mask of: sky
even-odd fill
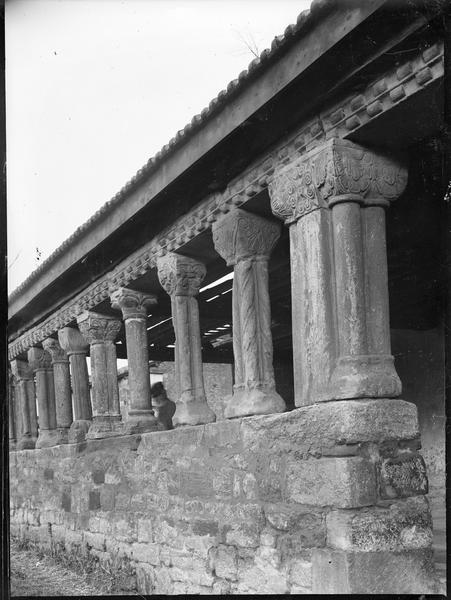
[[[255,58],[248,46],[260,52],[311,4],[308,0],[5,0],[6,69],[8,287],[10,293],[69,236],[120,189],[148,160],[197,114]]]

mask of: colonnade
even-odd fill
[[[281,234],[281,219],[289,228],[292,301],[293,357],[296,407],[323,401],[365,398],[392,398],[400,395],[401,384],[395,370],[390,349],[387,268],[384,210],[403,192],[408,177],[403,162],[345,140],[333,139],[276,170],[268,188],[274,220],[235,207],[212,224],[213,244],[218,254],[234,269],[232,300],[235,379],[232,395],[225,400],[225,418],[283,412],[286,404],[275,389],[268,275],[268,259]],[[77,327],[64,327],[40,346],[28,349],[28,361],[15,359],[11,363],[10,396],[10,436],[12,447],[23,449],[161,429],[152,409],[148,368],[147,311],[156,301],[156,297],[135,289],[121,288],[110,291],[111,306],[121,313],[115,316],[86,311],[77,318]],[[160,257],[156,263],[160,283],[170,297],[175,335],[175,363],[178,395],[174,425],[199,425],[216,420],[207,404],[203,376],[197,295],[207,269],[198,259],[172,252]],[[115,340],[124,322],[130,378],[130,408],[127,422],[123,424],[119,408]],[[90,397],[86,359],[89,347],[92,373],[92,402]],[[35,397],[39,408],[39,429],[37,425]]]

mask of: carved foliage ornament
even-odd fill
[[[17,380],[26,379],[33,379],[33,372],[31,366],[26,361],[18,360],[14,360],[10,362],[11,366],[11,370],[13,375]]]
[[[58,340],[62,348],[69,354],[85,354],[88,348],[88,344],[82,335],[79,330],[71,327],[64,327],[58,331]]]
[[[264,218],[247,212],[241,209],[236,208],[221,218],[213,224],[212,230],[215,249],[226,261],[229,266],[235,264],[241,260],[250,258],[269,257],[280,235],[281,228],[279,223]]]
[[[192,258],[174,253],[169,253],[164,256],[158,258],[157,263],[159,280],[162,286],[169,295],[184,296],[193,296],[197,295],[201,284],[206,274],[206,268],[204,264]]]
[[[51,338],[47,338],[42,344],[44,349],[50,353],[53,363],[60,362],[68,362],[68,357],[66,353],[60,345],[56,339]]]
[[[146,294],[127,288],[120,288],[110,293],[112,308],[121,309],[124,319],[133,318],[147,318],[147,307],[153,304],[156,304],[157,300],[155,296]]]
[[[350,196],[367,204],[387,204],[398,197],[403,191],[407,182],[407,170],[399,159],[387,157],[346,140],[332,138],[321,147],[313,150],[300,159],[281,169],[276,173],[270,186],[271,206],[274,214],[289,224],[318,208],[327,208],[344,196]]]
[[[109,341],[113,342],[116,338],[121,328],[121,321],[113,317],[111,317],[92,312],[86,312],[76,318],[81,333],[86,340],[91,344]]]
[[[34,371],[41,369],[52,369],[51,356],[47,351],[41,348],[33,347],[28,350],[28,360],[29,364]]]

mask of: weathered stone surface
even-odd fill
[[[326,516],[328,545],[334,548],[345,550],[376,551],[399,551],[430,547],[432,543],[432,522],[427,500],[422,497],[415,497],[396,502],[388,508],[381,508],[373,507],[356,511],[332,511]]]
[[[434,567],[432,549],[412,550],[408,552],[349,552],[340,550],[324,549],[315,549],[312,556],[312,594],[368,594],[370,589],[373,594],[423,594],[434,593],[436,589],[434,578]]]
[[[341,457],[339,458],[329,458],[313,459],[306,461],[290,461],[287,465],[286,485],[285,496],[287,501],[292,501],[302,504],[308,504],[320,506],[330,505],[345,508],[375,504],[376,498],[376,484],[375,467],[371,462],[359,457]]]
[[[217,548],[213,549],[210,558],[211,567],[217,576],[223,578],[231,580],[236,580],[238,567],[237,554],[236,548],[232,546],[220,545]]]
[[[270,254],[280,235],[280,224],[236,208],[213,223],[212,231],[215,249],[226,261],[228,265],[234,265],[233,304],[233,344],[235,364],[235,378],[233,394],[225,400],[224,417],[229,418],[248,415],[283,412],[286,408],[285,403],[276,391],[273,366],[270,306],[268,284],[268,261]]]
[[[333,447],[339,444],[353,444],[361,442],[406,439],[419,436],[417,410],[416,405],[397,399],[377,399],[375,400],[353,400],[319,404],[301,408],[282,415],[271,415],[241,420],[241,431],[244,448],[254,451],[264,450],[272,455],[293,452],[300,457],[312,455],[319,456],[323,448]]]
[[[166,291],[171,297],[172,315],[175,333],[175,363],[177,382],[177,393],[178,399],[176,411],[173,420],[173,425],[196,425],[215,421],[215,415],[206,402],[201,354],[201,344],[198,303],[195,297],[198,293],[200,285],[207,271],[204,264],[192,258],[173,253],[170,253],[158,259],[158,274],[160,282]]]
[[[426,467],[423,458],[420,454],[407,453],[396,457],[383,460],[379,472],[379,491],[381,498],[388,499],[388,498],[405,497],[411,496],[417,494],[428,494],[428,482],[426,474]]]
[[[339,446],[349,431],[354,436],[355,411],[344,412],[350,419],[340,422],[339,411],[333,424],[326,405],[294,411],[290,414],[254,417],[165,431],[87,441],[82,444],[11,453],[12,523],[28,537],[27,526],[42,547],[50,547],[49,522],[55,537],[64,541],[72,535],[74,544],[79,542],[87,556],[95,552],[102,553],[102,559],[123,560],[137,569],[138,589],[153,593],[215,593],[223,589],[229,593],[310,593],[310,554],[330,543],[346,549],[392,554],[414,552],[428,543],[428,507],[423,496],[393,501],[379,500],[383,507],[357,510],[371,482],[375,490],[374,464],[381,460],[376,440],[366,443],[365,455],[314,458],[322,446],[321,431]],[[318,446],[307,449],[308,427],[318,438]],[[326,508],[312,505],[312,493],[327,500]],[[308,413],[322,416],[310,425]],[[340,515],[354,515],[351,522],[340,520]],[[397,457],[398,445],[394,443],[391,458]],[[364,435],[380,435],[380,429]],[[326,513],[330,532],[326,535]],[[383,518],[371,518],[379,511]],[[338,505],[333,504],[331,497],[338,498]],[[384,543],[387,536],[395,542]],[[369,467],[374,476],[367,478]]]

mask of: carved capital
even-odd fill
[[[174,253],[169,253],[164,256],[157,259],[157,263],[159,280],[162,286],[169,295],[182,296],[193,296],[197,295],[201,284],[206,274],[206,268],[204,264],[192,258]]]
[[[401,159],[385,155],[377,151],[371,150],[344,139],[334,138],[295,161],[277,171],[269,188],[273,213],[287,223],[291,223],[303,216],[320,208],[327,208],[340,201],[352,200],[367,204],[387,205],[401,195],[407,183],[407,170]]]
[[[42,344],[44,349],[50,354],[53,364],[58,363],[64,363],[68,362],[68,358],[67,354],[56,339],[52,338],[47,338]]]
[[[243,259],[268,257],[280,236],[281,228],[280,224],[274,221],[270,221],[260,216],[249,213],[241,209],[236,208],[213,223],[212,232],[215,249],[226,261],[229,266],[235,264]]]
[[[58,339],[59,343],[62,348],[68,355],[77,354],[86,354],[88,349],[89,345],[82,335],[79,330],[71,327],[64,327],[58,331]]]
[[[16,380],[33,379],[33,371],[31,367],[28,362],[16,359],[16,360],[11,361],[11,371]]]
[[[111,303],[113,308],[122,310],[124,320],[131,318],[146,318],[148,307],[157,303],[157,299],[156,296],[147,294],[127,288],[123,287],[113,291],[110,295]]]
[[[77,317],[77,323],[81,333],[86,340],[91,344],[102,343],[109,341],[112,342],[116,339],[121,327],[121,321],[115,317],[108,316],[93,312],[85,312]]]
[[[28,350],[28,362],[34,372],[41,369],[50,370],[52,367],[51,355],[45,350],[41,348],[37,347],[33,347]]]

